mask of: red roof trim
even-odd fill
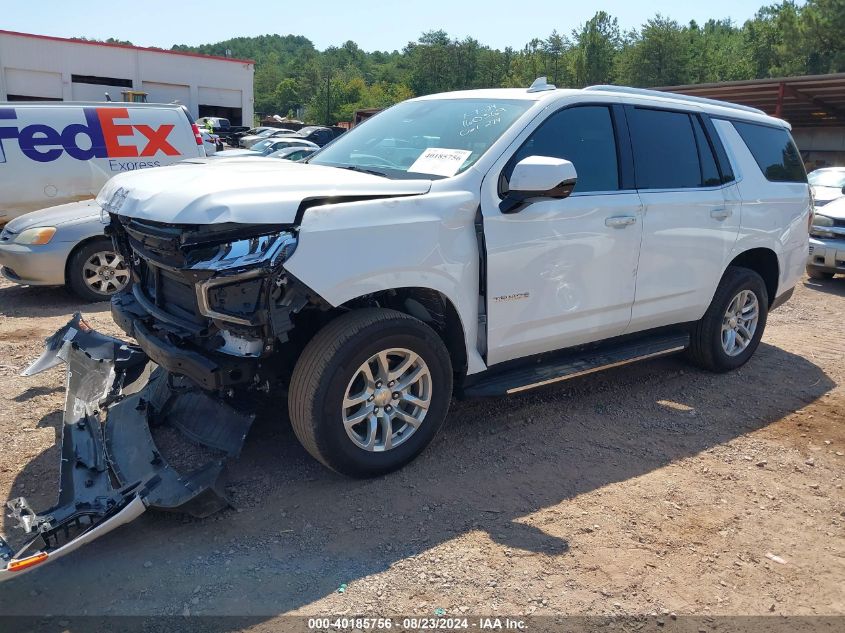
[[[166,54],[173,55],[177,55],[233,62],[245,64],[255,64],[254,60],[225,57],[212,55],[208,55],[183,51],[175,51],[115,43],[99,42],[53,36],[25,33],[0,29],[0,35],[9,35],[29,38],[88,45],[127,49]]]

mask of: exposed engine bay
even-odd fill
[[[283,265],[297,246],[295,229],[265,225],[214,224],[204,225],[167,225],[112,214],[110,228],[113,239],[130,268],[133,284],[131,290],[113,297],[112,313],[116,322],[128,335],[136,338],[140,346],[153,361],[169,371],[186,376],[208,391],[224,391],[236,388],[254,388],[267,391],[274,379],[285,372],[283,355],[276,354],[278,346],[288,342],[294,316],[308,304],[319,305],[321,300],[285,271]]]

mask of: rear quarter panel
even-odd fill
[[[738,191],[742,199],[740,232],[734,249],[734,257],[753,248],[768,248],[774,251],[778,257],[779,273],[777,296],[793,287],[802,277],[808,253],[808,223],[811,209],[808,183],[773,182],[766,179],[744,141],[730,122],[723,120],[714,120],[714,124],[725,143],[725,147],[736,173]]]

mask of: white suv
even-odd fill
[[[97,199],[111,217],[111,235],[130,266],[135,285],[112,299],[115,320],[162,369],[223,402],[243,403],[260,393],[287,404],[296,435],[311,454],[331,469],[354,476],[374,475],[400,467],[421,452],[443,424],[452,396],[511,394],[620,364],[685,350],[695,364],[717,372],[744,365],[759,345],[769,311],[789,298],[805,267],[811,206],[806,174],[786,123],[751,108],[664,93],[608,86],[560,91],[540,80],[529,89],[478,90],[426,96],[400,103],[356,127],[302,163],[227,161],[138,172],[111,179]]]

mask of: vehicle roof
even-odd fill
[[[546,104],[562,101],[588,100],[603,96],[615,97],[626,103],[677,108],[692,111],[703,111],[716,116],[737,118],[790,128],[787,122],[769,115],[761,110],[747,106],[709,99],[654,90],[608,85],[599,85],[578,89],[560,89],[550,86],[544,89],[530,91],[523,88],[500,88],[456,91],[416,97],[413,101],[422,101],[440,99],[504,99],[529,101]]]
[[[274,151],[267,156],[280,156],[290,154],[301,151],[315,151],[317,148],[306,145],[295,145],[281,148]]]
[[[845,171],[845,166],[833,166],[829,167],[823,167],[814,169],[809,173],[824,172],[836,172]]]
[[[185,109],[186,105],[177,103],[149,103],[133,102],[111,101],[12,101],[7,103],[8,107],[17,108],[23,106],[64,107],[123,107],[158,108],[174,108]]]

